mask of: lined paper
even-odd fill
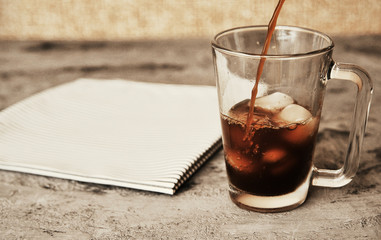
[[[72,82],[46,90],[28,98],[0,112],[0,169],[15,171],[87,182],[111,185],[172,194],[216,151],[221,147],[221,134],[218,109],[217,93],[215,87],[134,82],[135,81],[116,79],[111,80],[79,79]]]

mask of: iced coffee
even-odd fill
[[[257,196],[279,196],[291,193],[306,181],[311,171],[313,154],[318,126],[318,119],[312,115],[307,107],[302,106],[286,93],[276,92],[255,99],[255,103],[253,119],[251,126],[246,126],[247,118],[249,112],[250,98],[236,104],[228,111],[227,115],[221,114],[222,130],[227,172],[231,187],[240,191]]]
[[[235,204],[246,209],[264,212],[275,212],[291,210],[299,206],[306,200],[310,186],[341,187],[349,183],[354,177],[359,165],[361,145],[364,135],[373,87],[372,82],[365,71],[353,64],[335,63],[332,58],[334,44],[328,35],[309,29],[287,26],[279,26],[274,29],[276,17],[271,19],[269,26],[247,26],[230,29],[216,35],[212,44],[224,148],[229,186],[229,195]],[[347,147],[345,151],[343,168],[337,169],[321,169],[312,165],[313,154],[327,83],[336,79],[348,80],[357,86],[356,104]],[[273,38],[269,38],[273,29]]]

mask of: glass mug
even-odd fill
[[[365,71],[355,65],[333,62],[332,55],[334,44],[330,37],[320,32],[303,28],[287,26],[277,26],[273,35],[261,78],[258,84],[258,91],[255,103],[253,122],[246,133],[246,122],[250,104],[251,92],[255,83],[257,70],[263,45],[266,38],[267,26],[247,26],[231,29],[217,34],[212,42],[212,47],[222,129],[224,154],[229,184],[229,193],[233,202],[242,208],[263,212],[274,212],[290,210],[300,205],[305,201],[310,185],[329,187],[340,187],[349,183],[358,169],[360,152],[369,110],[373,88],[371,79]],[[319,169],[313,166],[313,156],[327,81],[334,79],[342,79],[352,81],[358,88],[348,146],[343,167],[337,170]]]

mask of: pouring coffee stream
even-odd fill
[[[258,90],[258,86],[263,70],[266,59],[266,57],[270,44],[273,33],[275,29],[278,17],[285,0],[279,0],[279,1],[274,12],[272,17],[268,25],[268,29],[266,38],[260,57],[260,61],[257,69],[255,85],[254,86],[251,93],[251,99],[250,103],[249,112],[246,122],[246,127],[244,139],[245,140],[249,139],[250,132],[252,123],[253,123],[254,113],[254,109],[255,101],[257,94]]]

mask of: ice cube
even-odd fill
[[[275,163],[279,161],[285,157],[287,153],[284,149],[279,148],[273,148],[275,149],[271,149],[263,153],[262,160],[267,163]]]
[[[286,94],[280,92],[276,92],[262,97],[257,98],[255,101],[255,107],[259,108],[266,111],[273,113],[277,113],[278,112],[287,106],[293,103],[295,103],[294,102],[293,98]]]
[[[318,122],[317,118],[312,118],[312,114],[308,110],[301,106],[296,104],[290,104],[284,108],[284,109],[274,116],[274,120],[275,120],[281,125],[282,123],[287,125],[292,124],[297,124],[289,128],[289,131],[285,131],[282,135],[288,142],[295,144],[299,144],[308,143],[308,140],[315,135],[317,128]]]
[[[306,144],[310,142],[310,138],[311,140],[315,135],[317,131],[318,123],[318,118],[314,117],[316,118],[313,118],[309,121],[304,124],[296,125],[298,126],[294,129],[290,129],[289,131],[284,132],[282,136],[289,142],[295,144],[299,145],[302,144]]]
[[[288,105],[283,109],[274,117],[276,120],[291,124],[292,123],[300,123],[305,121],[312,117],[312,115],[308,110],[301,106],[296,104],[292,104]]]
[[[284,175],[289,175],[290,171],[295,167],[297,162],[295,157],[290,154],[287,155],[287,156],[283,158],[284,159],[270,168],[271,174],[275,176]]]
[[[238,151],[230,150],[226,149],[225,151],[226,157],[225,157],[229,165],[237,170],[242,172],[245,173],[253,173],[256,169],[256,165],[255,165],[253,160],[250,159],[250,158],[243,154]]]

